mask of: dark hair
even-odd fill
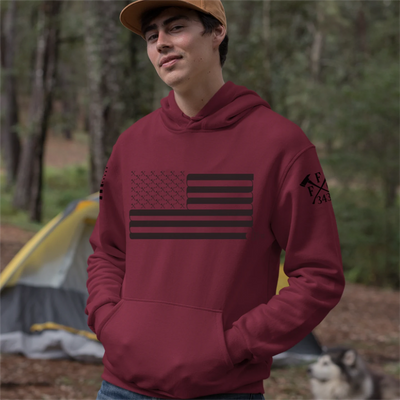
[[[192,10],[196,12],[202,24],[205,29],[203,35],[212,33],[214,29],[218,27],[221,23],[213,16],[209,14],[206,14],[196,10]],[[141,18],[141,30],[143,31],[150,23],[154,19],[166,9],[171,6],[167,6],[149,10],[144,13]],[[228,45],[229,39],[227,34],[224,39],[221,43],[219,47],[220,63],[222,67],[225,63],[228,51]]]

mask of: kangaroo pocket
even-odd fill
[[[102,329],[100,339],[105,349],[104,364],[111,372],[121,379],[135,384],[144,389],[160,390],[177,395],[185,392],[185,388],[201,388],[205,383],[213,385],[223,381],[225,373],[235,367],[226,348],[221,310],[213,310],[154,301],[122,299],[111,316]]]

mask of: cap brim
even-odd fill
[[[143,37],[141,30],[141,17],[143,13],[149,10],[156,8],[170,6],[182,7],[189,8],[200,11],[204,13],[206,12],[198,7],[194,5],[183,0],[173,0],[169,1],[161,0],[139,0],[128,5],[121,11],[120,16],[120,20],[123,25],[130,30],[135,33]]]

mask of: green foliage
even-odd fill
[[[394,288],[399,288],[399,258],[398,247],[400,238],[398,229],[399,213],[398,203],[391,208],[384,208],[384,196],[380,191],[372,188],[368,189],[361,187],[352,187],[330,188],[331,195],[338,226],[345,274],[348,281]]]
[[[318,147],[321,163],[330,180],[336,183],[332,192],[341,242],[343,261],[348,281],[399,288],[399,228],[398,193],[399,183],[399,100],[398,25],[399,3],[389,1],[384,3],[370,2],[329,2],[323,7],[324,21],[319,28],[324,37],[319,80],[314,80],[310,75],[309,62],[313,31],[303,26],[318,26],[315,16],[316,6],[311,10],[306,2],[301,2],[302,12],[298,12],[290,24],[284,16],[276,18],[284,24],[288,45],[282,40],[276,41],[282,49],[288,48],[292,51],[280,50],[273,44],[279,55],[280,68],[275,64],[271,94],[275,100],[276,110],[300,125]],[[293,25],[297,25],[302,38],[293,43]],[[275,10],[281,7],[279,2],[275,2]],[[289,3],[285,7],[295,7]]]
[[[29,222],[29,218],[27,212],[17,210],[12,207],[12,189],[5,188],[5,178],[3,174],[1,175],[2,191],[1,211],[2,223],[9,223],[27,229],[37,231],[59,213],[72,201],[85,197],[89,194],[88,175],[88,171],[87,166],[71,166],[60,169],[46,167],[44,172],[43,203],[43,222],[40,224]]]
[[[40,230],[43,225],[38,223],[29,221],[29,217],[25,211],[18,210],[12,207],[12,190],[6,187],[6,182],[5,175],[2,173],[0,177],[2,190],[1,191],[1,200],[0,204],[1,222],[3,224],[9,224],[17,226],[24,229],[36,232]]]
[[[50,215],[54,215],[62,210],[72,201],[87,196],[89,192],[88,179],[88,171],[86,166],[71,166],[60,169],[47,167],[44,176],[44,201],[45,207]]]

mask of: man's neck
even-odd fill
[[[190,117],[193,117],[199,113],[200,111],[225,83],[221,74],[221,75],[212,81],[205,82],[204,84],[184,90],[174,89],[175,100],[178,106],[184,114]]]

